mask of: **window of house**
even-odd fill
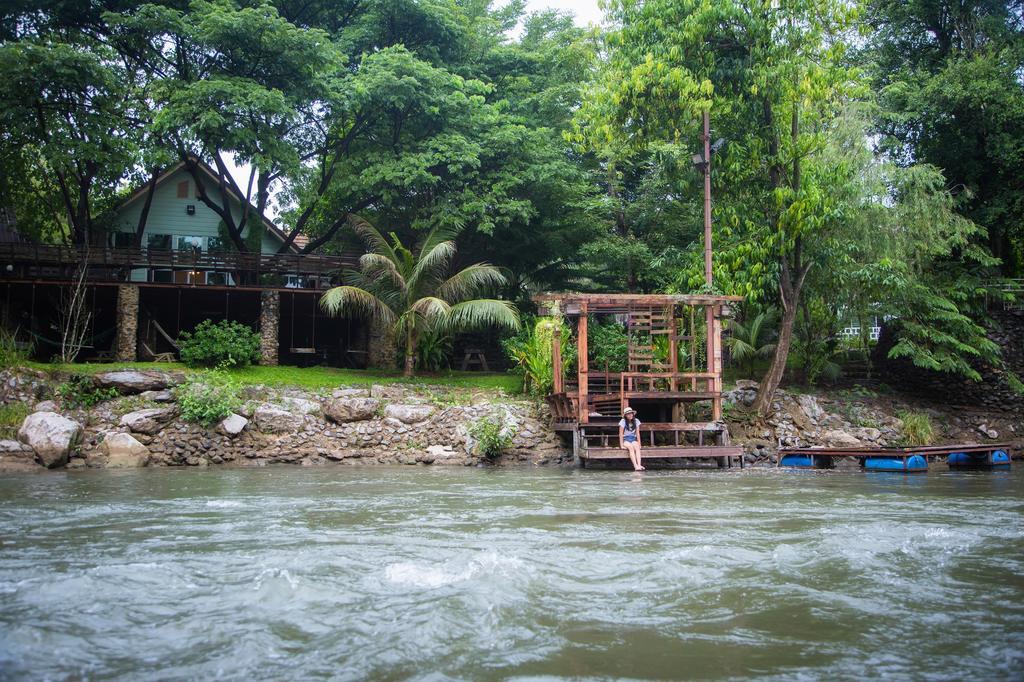
[[[172,270],[152,270],[152,281],[158,283],[172,283],[174,278]]]
[[[203,238],[196,236],[178,236],[176,247],[178,251],[202,251],[203,245]]]
[[[229,244],[228,240],[218,237],[211,237],[207,239],[207,250],[211,253],[223,253],[229,251]]]
[[[135,234],[130,232],[115,232],[112,236],[112,244],[114,248],[133,248],[135,243]]]
[[[189,183],[188,180],[177,183],[177,198],[181,199],[184,198],[188,198],[189,194]]]
[[[165,234],[149,234],[147,241],[147,248],[151,250],[171,250],[171,235]]]

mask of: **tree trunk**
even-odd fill
[[[753,406],[759,415],[766,416],[771,412],[771,403],[783,377],[791,345],[794,325],[796,317],[799,294],[798,290],[791,289],[789,295],[784,290],[781,295],[784,310],[780,324],[777,343],[773,357],[767,373],[760,383],[756,399]]]
[[[415,348],[416,342],[414,334],[414,330],[410,328],[407,332],[406,337],[406,346],[404,367],[403,376],[410,377],[414,376],[415,362]]]

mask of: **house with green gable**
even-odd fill
[[[224,205],[216,174],[205,162],[194,160],[198,171],[194,176],[183,160],[171,166],[156,178],[155,183],[148,183],[136,189],[115,211],[106,246],[114,248],[139,249],[166,257],[171,251],[183,264],[192,259],[205,266],[194,270],[167,267],[133,268],[129,280],[162,283],[233,285],[231,272],[218,272],[205,267],[207,263],[216,262],[219,256],[237,252],[220,215],[200,200],[196,175],[203,184],[203,189],[215,204]],[[242,234],[250,253],[269,255],[277,254],[288,237],[284,231],[250,205],[250,213]],[[233,186],[228,185],[228,201],[235,219],[240,222],[247,201]],[[300,237],[284,253],[297,254],[305,240]],[[139,241],[140,219],[142,235]],[[300,286],[294,280],[290,286]]]

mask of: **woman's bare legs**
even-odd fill
[[[641,445],[639,441],[632,444],[635,454],[635,460],[636,470],[645,470],[645,468],[642,464]]]
[[[640,443],[635,441],[626,443],[626,449],[630,456],[630,462],[633,462],[633,471],[643,471],[643,467],[640,463]]]

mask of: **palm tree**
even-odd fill
[[[740,363],[747,362],[748,378],[754,378],[754,363],[757,358],[768,358],[774,353],[776,345],[771,339],[774,324],[777,314],[774,310],[760,311],[747,325],[735,320],[731,320],[728,325],[730,335],[725,342],[726,346],[730,349],[733,359]]]
[[[320,305],[330,313],[352,312],[373,317],[391,328],[396,339],[404,340],[405,351],[404,376],[413,376],[417,346],[422,333],[428,330],[453,332],[499,326],[514,330],[519,327],[519,314],[510,302],[493,299],[474,298],[483,291],[506,285],[506,279],[495,266],[484,263],[473,264],[446,278],[456,252],[455,238],[458,230],[437,227],[426,235],[416,254],[404,246],[393,232],[390,241],[365,220],[354,219],[350,222],[355,232],[367,245],[369,252],[360,258],[360,270],[346,273],[346,285],[332,288],[323,295]]]

